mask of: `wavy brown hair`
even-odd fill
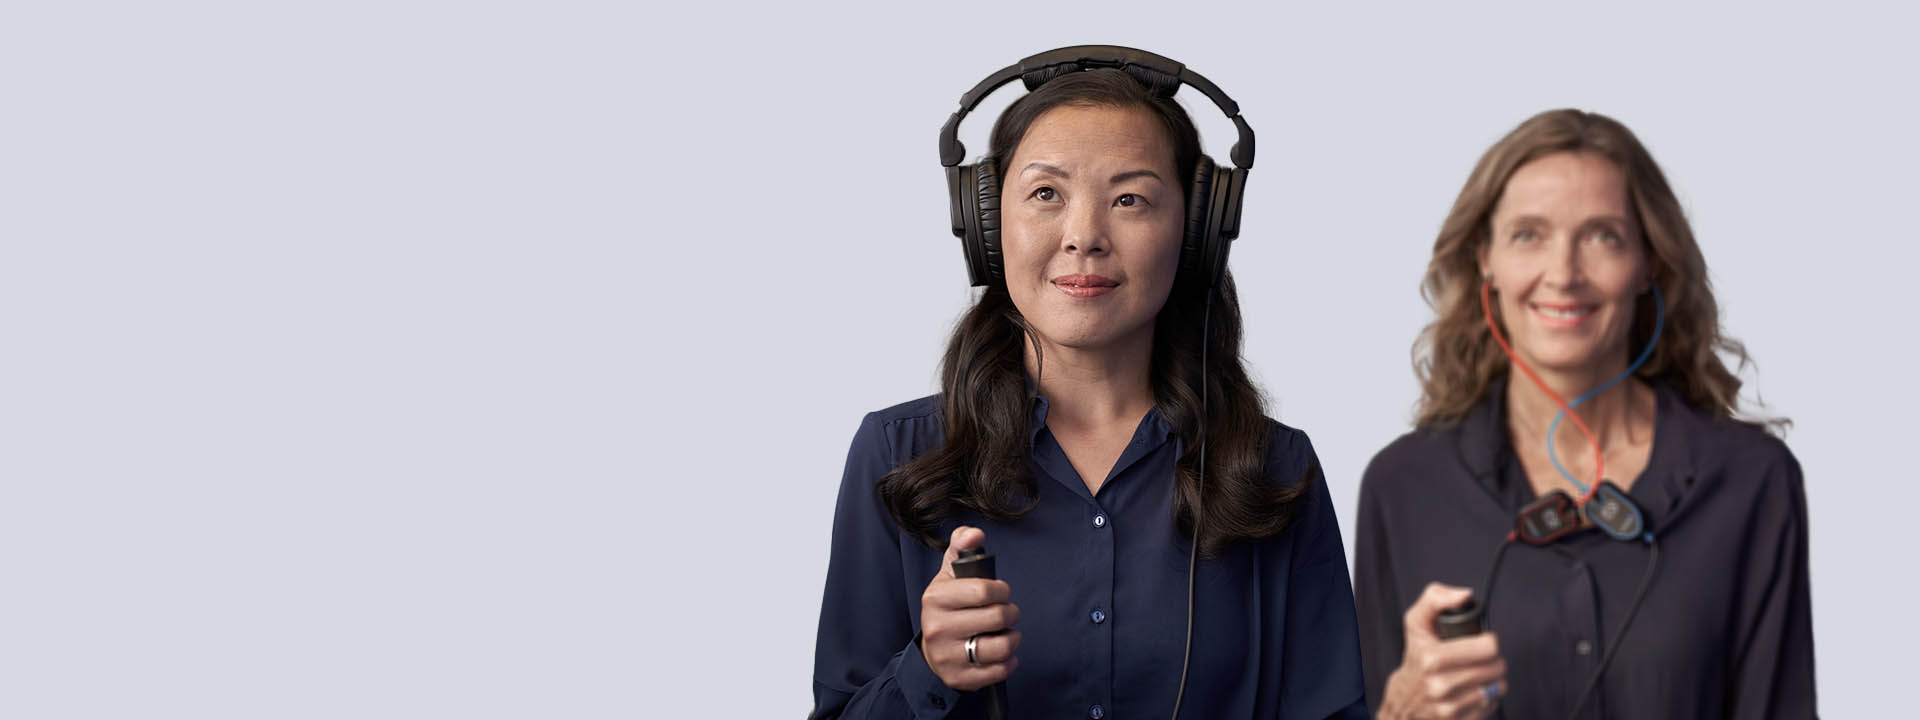
[[[1214,556],[1235,542],[1274,536],[1289,527],[1308,482],[1281,487],[1266,478],[1265,458],[1273,428],[1240,357],[1242,322],[1230,272],[1213,292],[1211,312],[1205,280],[1181,273],[1155,320],[1149,375],[1158,410],[1184,444],[1184,453],[1176,463],[1173,521],[1183,537],[1191,532],[1195,506],[1201,508],[1200,550]],[[897,467],[878,482],[883,501],[897,524],[931,548],[945,546],[938,525],[959,507],[1005,523],[1030,513],[1039,492],[1027,462],[1034,395],[1029,392],[1022,345],[1041,350],[1003,284],[988,287],[956,325],[943,359],[940,378],[944,444]],[[989,152],[1001,177],[1030,125],[1045,112],[1063,106],[1139,108],[1159,119],[1174,147],[1174,159],[1184,196],[1202,153],[1197,130],[1182,107],[1120,70],[1105,69],[1071,73],[1050,80],[1013,103],[994,123]],[[1200,382],[1207,382],[1207,417],[1202,438]],[[1202,314],[1206,315],[1207,368],[1201,369]],[[1199,478],[1202,439],[1207,443],[1205,488]]]
[[[1483,397],[1494,379],[1508,371],[1508,359],[1492,339],[1479,303],[1479,254],[1491,239],[1490,218],[1509,180],[1520,167],[1540,157],[1561,152],[1589,153],[1608,159],[1622,171],[1640,241],[1647,250],[1652,273],[1667,307],[1666,324],[1654,353],[1635,373],[1640,379],[1666,382],[1689,404],[1720,418],[1737,419],[1740,381],[1722,360],[1721,353],[1739,360],[1741,368],[1752,362],[1742,343],[1724,334],[1703,256],[1677,198],[1657,163],[1628,128],[1608,116],[1571,109],[1545,111],[1526,120],[1494,145],[1478,161],[1440,230],[1422,287],[1422,295],[1438,315],[1414,343],[1414,367],[1423,387],[1414,422],[1420,428],[1454,423]],[[1640,302],[1635,309],[1627,346],[1635,353],[1649,341],[1657,312],[1651,302]],[[1786,420],[1763,420],[1772,429],[1784,428]]]

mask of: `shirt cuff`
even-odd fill
[[[945,685],[927,664],[921,646],[921,637],[917,633],[901,656],[895,675],[896,684],[916,719],[934,720],[947,717],[958,701],[959,693]]]

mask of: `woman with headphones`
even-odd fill
[[[1237,232],[1239,195],[1252,157],[1252,134],[1226,95],[1175,61],[1135,50],[1092,45],[1042,53],[992,76],[967,95],[941,135],[957,231],[967,246],[970,275],[986,288],[955,328],[942,364],[941,393],[868,414],[853,438],[837,505],[814,668],[814,718],[1061,717],[1355,717],[1365,715],[1357,633],[1340,534],[1307,435],[1267,418],[1239,357],[1241,323],[1232,279],[1224,273],[1226,244]],[[1202,156],[1196,126],[1171,95],[1183,83],[1206,93],[1242,130],[1231,169]],[[956,125],[989,91],[1018,77],[1030,89],[994,123],[986,160],[962,167]],[[988,556],[996,566],[997,580],[966,570]]]
[[[1765,425],[1738,419],[1737,380],[1719,353],[1747,361],[1743,346],[1722,334],[1703,256],[1671,188],[1652,158],[1627,127],[1598,114],[1558,109],[1530,118],[1487,151],[1475,168],[1440,231],[1422,290],[1439,315],[1415,345],[1423,389],[1414,429],[1378,453],[1366,470],[1360,491],[1355,583],[1371,705],[1381,718],[1489,717],[1548,718],[1812,717],[1814,698],[1806,507],[1799,464]]]

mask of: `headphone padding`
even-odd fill
[[[1217,166],[1209,157],[1203,154],[1199,157],[1187,190],[1186,228],[1179,263],[1179,275],[1198,278],[1211,268],[1207,255],[1212,244],[1207,236],[1209,232],[1210,205]]]
[[[980,246],[980,256],[984,260],[987,277],[992,284],[1004,284],[1004,275],[1000,242],[1000,222],[999,207],[1001,192],[997,177],[994,159],[990,155],[973,166],[975,185],[977,215],[975,221],[979,230]]]

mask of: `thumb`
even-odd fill
[[[951,565],[958,557],[959,551],[983,546],[986,537],[983,530],[971,526],[961,525],[951,533],[949,544],[944,554],[941,573],[948,578],[955,577]]]
[[[1471,589],[1434,582],[1428,584],[1421,595],[1407,611],[1404,617],[1405,631],[1409,640],[1417,638],[1433,641],[1439,640],[1434,629],[1436,618],[1441,612],[1458,606],[1474,596]]]

